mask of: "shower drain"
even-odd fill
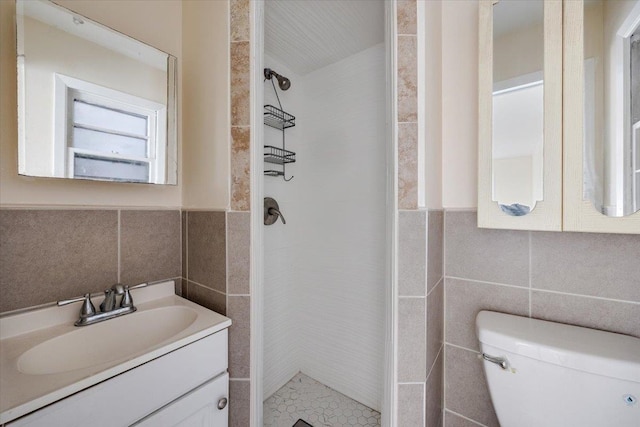
[[[632,406],[636,404],[638,400],[637,399],[635,396],[628,394],[623,396],[624,402],[625,402],[627,406]]]

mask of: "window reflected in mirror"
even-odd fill
[[[46,0],[16,0],[17,41],[19,142],[19,174],[32,176],[160,184],[177,184],[177,165],[175,57],[111,29]]]
[[[544,85],[544,9],[543,0],[500,0],[493,5],[493,47],[492,168],[492,200],[498,203],[504,214],[515,216],[526,215],[535,208],[537,202],[543,200]]]
[[[640,209],[640,1],[634,0],[605,1],[601,0],[585,0],[584,5],[584,133],[583,198],[591,202],[598,212],[611,217],[629,216]]]

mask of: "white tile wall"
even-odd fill
[[[291,90],[279,93],[284,108],[296,116],[296,127],[287,131],[287,148],[297,152],[297,162],[288,169],[296,177],[287,183],[275,178],[265,177],[265,195],[277,197],[288,225],[277,224],[265,229],[265,397],[269,396],[300,370],[336,390],[375,409],[380,409],[382,397],[384,345],[385,222],[385,83],[384,48],[381,44],[300,78],[267,57],[266,65],[292,79]],[[274,102],[270,85],[265,90],[265,102]],[[275,145],[277,136],[266,135],[267,143]]]

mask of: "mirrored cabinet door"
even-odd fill
[[[562,222],[562,0],[479,0],[479,178],[478,223],[479,227],[561,231]]]
[[[617,233],[640,233],[640,0],[572,0],[564,2],[564,191],[564,212],[563,229],[569,231],[612,232]]]

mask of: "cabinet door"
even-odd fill
[[[564,152],[563,229],[567,231],[600,232],[640,234],[640,131],[640,6],[640,1],[578,0],[566,0],[564,4],[563,45],[564,62],[563,113]]]
[[[479,149],[478,226],[486,228],[519,229],[560,231],[562,226],[562,0],[479,0]]]
[[[228,427],[228,406],[227,402],[228,396],[228,374],[226,373],[206,383],[133,425],[148,427]]]

